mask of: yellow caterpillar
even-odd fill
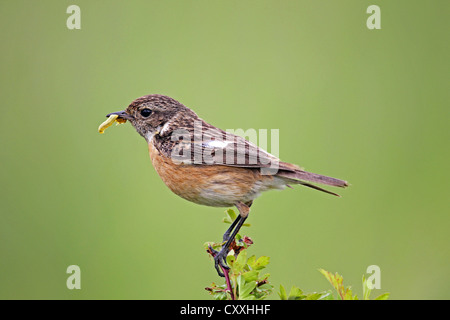
[[[105,121],[99,126],[98,131],[101,134],[103,134],[105,130],[109,127],[115,122],[117,122],[117,124],[125,123],[127,121],[124,119],[118,119],[118,115],[114,114],[110,116],[109,116],[107,120]]]

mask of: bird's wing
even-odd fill
[[[169,137],[160,138],[156,137],[156,142],[159,146],[158,149],[163,152],[166,157],[170,157],[173,161],[186,164],[203,165],[220,165],[251,168],[277,168],[281,165],[283,169],[294,171],[301,168],[294,165],[281,162],[278,157],[271,154],[242,137],[216,128],[213,129],[203,130],[201,136],[195,136],[192,132],[186,131],[173,132]]]

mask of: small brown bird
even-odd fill
[[[247,218],[253,201],[264,191],[284,188],[291,185],[298,184],[331,194],[338,195],[310,183],[316,183],[339,187],[349,186],[346,181],[304,171],[296,165],[284,162],[241,137],[224,131],[213,126],[200,119],[193,111],[174,99],[163,95],[153,94],[141,97],[133,101],[125,110],[108,114],[107,117],[117,115],[120,121],[128,120],[142,137],[147,141],[151,160],[155,169],[165,184],[177,195],[192,202],[203,205],[217,207],[236,206],[240,213],[223,236],[224,246],[214,257],[216,269],[219,275],[224,276],[219,267],[227,269],[226,258],[230,247],[237,233]]]

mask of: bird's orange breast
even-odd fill
[[[164,156],[154,147],[152,143],[149,143],[149,152],[152,163],[155,169],[165,184],[169,187],[172,192],[185,199],[195,203],[211,206],[224,207],[232,206],[240,201],[244,203],[251,201],[258,196],[264,186],[264,181],[273,180],[273,176],[262,176],[257,170],[219,165],[206,165],[176,164],[169,158]]]

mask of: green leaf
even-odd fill
[[[333,294],[331,290],[327,290],[329,291],[323,292],[321,293],[321,297],[318,298],[318,300],[335,300],[335,296],[334,298]]]
[[[258,289],[265,290],[272,290],[273,288],[273,286],[269,284],[265,283],[267,284],[265,284],[258,286]]]
[[[282,284],[281,286],[280,284],[280,292],[278,293],[280,297],[281,300],[287,300],[287,294],[285,289]]]
[[[374,300],[387,300],[389,297],[390,293],[385,293],[383,294],[382,294],[376,297]]]
[[[364,274],[362,278],[363,294],[363,299],[365,300],[369,300],[369,297],[372,290],[368,287],[367,278],[366,280]]]
[[[236,262],[244,265],[247,264],[247,250],[244,250],[240,251]]]
[[[238,296],[240,300],[247,300],[251,299],[249,296],[251,291],[256,287],[256,282],[247,283],[242,275],[239,275],[236,281],[238,289]]]
[[[252,270],[244,273],[242,275],[244,278],[246,282],[257,281],[259,273],[257,270]]]
[[[262,279],[268,279],[270,277],[270,273],[268,273],[264,274],[261,278]]]
[[[288,300],[302,300],[305,296],[302,291],[298,288],[294,286],[293,285],[289,293]]]
[[[247,261],[247,252],[246,250],[242,250],[237,257],[232,268],[234,273],[239,273],[243,270],[246,265]]]
[[[232,209],[228,209],[226,212],[229,218],[233,221],[237,218],[237,216],[236,212]]]
[[[323,293],[312,292],[314,293],[310,293],[306,295],[305,295],[303,299],[306,300],[327,300],[322,298],[328,295],[328,293],[324,292],[326,293],[321,292]]]
[[[355,295],[354,297],[351,289],[351,287],[347,287],[349,288],[343,288],[344,298],[343,300],[358,300],[358,297]]]
[[[251,266],[255,263],[256,259],[256,257],[257,256],[253,255],[252,256],[248,258],[247,263],[250,267]]]
[[[238,287],[239,288],[244,286],[245,284],[245,280],[240,274],[236,279],[236,283]]]
[[[235,220],[237,216],[233,209],[228,209],[226,212],[225,210],[226,216],[223,220],[224,223],[226,223],[230,224]]]
[[[234,255],[230,254],[232,255],[229,254],[226,258],[227,265],[231,267],[232,269],[233,267],[233,266],[235,262],[236,258],[235,259]]]
[[[253,290],[255,289],[256,285],[256,281],[251,281],[253,282],[246,283],[241,287],[240,285],[239,290],[239,298],[244,300],[248,300],[248,297]],[[255,298],[254,296],[253,299]]]
[[[270,259],[271,258],[266,256],[262,256],[259,258],[250,265],[251,268],[255,270],[259,270],[264,269],[269,263]]]
[[[219,293],[215,293],[213,297],[214,299],[215,300],[225,300],[227,299],[227,295],[226,292],[217,292]]]
[[[221,220],[225,223],[230,224],[237,218],[237,216],[236,212],[232,209],[227,209],[229,210],[225,211],[226,215],[226,217]],[[244,223],[243,226],[248,227],[252,226],[248,223]]]
[[[352,296],[352,291],[350,287],[346,288],[344,287],[343,282],[343,277],[337,273],[333,274],[323,269],[319,269],[319,270],[327,279],[335,289],[339,295],[342,300],[358,300],[357,296]]]

